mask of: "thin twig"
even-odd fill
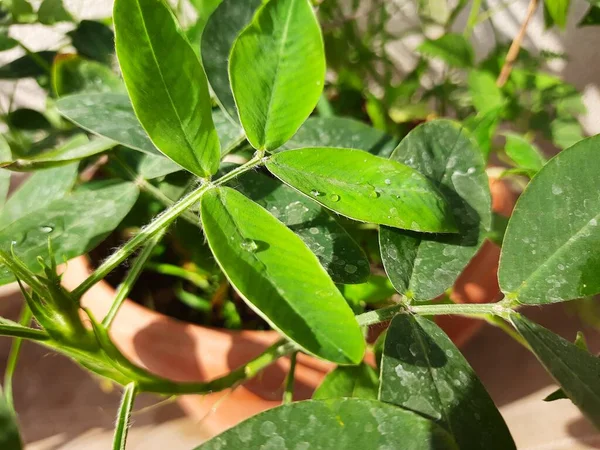
[[[539,0],[530,0],[526,16],[517,35],[514,39],[510,47],[500,74],[496,82],[498,87],[503,87],[507,81],[520,51],[521,45],[526,33],[527,27],[535,12],[539,3]]]

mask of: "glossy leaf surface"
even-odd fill
[[[422,234],[384,227],[380,227],[380,244],[382,260],[387,273],[398,292],[416,300],[429,300],[440,295],[453,284],[457,277],[480,247],[491,224],[491,201],[484,161],[481,152],[476,147],[467,132],[457,124],[446,120],[438,120],[421,125],[408,134],[393,153],[391,159],[407,165],[427,177],[442,193],[449,202],[459,233],[451,235],[440,235]]]
[[[277,151],[282,150],[310,147],[334,147],[360,149],[381,157],[388,157],[397,145],[397,140],[384,132],[353,119],[338,117],[310,117],[292,138]]]
[[[51,239],[53,251],[59,263],[89,251],[104,239],[121,221],[134,205],[138,195],[138,189],[134,183],[108,183],[98,182],[87,186],[24,215],[0,229],[0,248],[8,252],[13,247],[16,254],[31,270],[36,271],[40,268],[36,258],[40,256],[47,260],[48,256],[48,240]],[[6,284],[14,279],[6,267],[0,267],[0,284]]]
[[[439,327],[427,319],[407,314],[398,314],[392,321],[388,330],[383,352],[381,372],[380,400],[411,410],[436,421],[452,434],[460,448],[465,450],[494,449],[502,450],[517,449],[503,419],[483,385],[458,349]]]
[[[365,343],[359,326],[350,308],[322,267],[316,257],[294,233],[262,208],[235,190],[228,188],[216,188],[206,192],[201,201],[201,215],[203,227],[209,244],[217,261],[232,284],[252,308],[276,329],[310,353],[333,362],[344,364],[355,364],[361,361],[365,350]]]
[[[239,120],[234,98],[231,89],[228,70],[228,61],[234,41],[240,33],[251,21],[255,12],[262,3],[262,0],[223,0],[210,17],[202,35],[201,53],[206,74],[211,87],[222,109],[235,121]]]
[[[386,448],[398,448],[416,450],[454,450],[458,449],[448,434],[437,425],[411,412],[373,400],[361,399],[337,399],[333,400],[312,400],[292,403],[275,408],[259,414],[247,420],[198,447],[196,450],[239,449],[257,450],[270,448],[277,449],[303,449],[320,450],[343,449],[380,450]]]
[[[353,397],[358,398],[377,399],[379,384],[378,376],[374,369],[364,362],[356,366],[342,366],[338,367],[329,373],[315,391],[313,395],[313,399],[320,400],[335,398],[349,398]]]
[[[116,40],[116,52],[130,99],[137,116],[152,141],[161,152],[187,170],[201,177],[207,177],[217,172],[221,150],[211,114],[211,103],[205,74],[200,61],[181,30],[170,8],[163,1],[149,0],[115,0],[114,21]]]
[[[292,137],[314,109],[323,89],[325,73],[325,61],[324,48],[319,24],[308,0],[278,0],[267,2],[259,9],[251,23],[243,30],[234,43],[229,60],[229,72],[232,89],[241,122],[250,143],[257,149],[273,150],[279,147]]]
[[[305,148],[277,153],[268,160],[267,167],[272,173],[286,183],[330,209],[356,220],[388,225],[395,227],[430,232],[456,232],[454,221],[446,201],[433,184],[413,169],[397,162],[377,157],[360,150],[332,148]]]
[[[370,271],[368,259],[360,247],[345,230],[325,208],[277,180],[257,172],[249,172],[236,179],[233,184],[240,191],[263,207],[300,237],[310,250],[315,254],[334,282],[339,283],[359,283],[366,280]]]
[[[527,304],[540,304],[558,302],[593,295],[600,291],[600,196],[598,196],[597,175],[600,170],[600,137],[592,137],[582,141],[551,159],[532,180],[518,201],[505,234],[499,269],[499,281],[503,292],[509,297]]]
[[[510,318],[520,334],[527,342],[536,356],[552,376],[561,386],[562,390],[596,427],[600,428],[600,386],[598,382],[600,371],[600,359],[587,351],[520,315],[515,314]]]

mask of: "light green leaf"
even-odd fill
[[[235,121],[239,120],[230,84],[228,69],[229,58],[234,41],[240,33],[251,21],[257,8],[262,4],[262,0],[223,0],[209,18],[202,36],[201,51],[204,67],[211,87],[222,109]]]
[[[438,120],[423,124],[408,134],[392,155],[391,159],[407,165],[427,177],[442,193],[449,202],[459,233],[451,235],[440,235],[422,234],[385,227],[380,227],[380,244],[382,260],[387,273],[398,292],[416,300],[430,300],[440,295],[453,284],[460,273],[479,249],[491,224],[491,200],[484,160],[480,151],[476,148],[467,132],[457,124],[446,120]]]
[[[341,288],[344,296],[352,305],[367,304],[375,304],[383,302],[393,296],[396,292],[392,284],[386,276],[382,276],[372,275],[367,282],[359,284],[346,285]]]
[[[471,116],[462,122],[466,129],[470,131],[478,146],[486,162],[489,158],[492,146],[492,141],[497,127],[501,118],[502,107],[497,109],[489,110],[484,113],[479,113],[473,116]]]
[[[300,128],[296,134],[285,144],[276,151],[309,147],[323,147],[321,146],[360,149],[381,157],[388,157],[397,145],[398,140],[380,130],[376,129],[356,120],[339,117],[310,117]]]
[[[114,57],[114,33],[110,27],[98,21],[86,20],[82,20],[75,29],[67,33],[71,38],[73,46],[79,55],[108,65],[112,64]]]
[[[501,90],[496,84],[495,77],[490,73],[486,71],[482,71],[472,70],[468,76],[468,85],[473,105],[478,112],[484,113],[493,109],[497,109],[503,106],[505,100]]]
[[[496,449],[500,450],[517,449],[503,419],[483,385],[464,357],[444,332],[433,322],[425,318],[408,314],[398,314],[392,321],[388,330],[383,353],[381,372],[380,400],[411,410],[436,421],[452,435],[462,450]]]
[[[23,215],[15,221],[6,226],[4,211],[1,217],[2,225],[0,232],[0,249],[8,251],[13,247],[16,254],[30,269],[37,272],[40,268],[37,258],[41,256],[48,264],[48,240],[50,239],[54,253],[59,262],[65,261],[93,249],[98,244],[117,226],[134,205],[138,195],[138,189],[134,183],[109,183],[98,182],[86,185],[86,189],[80,189]],[[6,267],[0,267],[0,285],[14,280],[13,276]],[[9,203],[14,199],[10,198]]]
[[[4,228],[24,216],[31,213],[44,208],[54,201],[63,197],[71,190],[76,180],[77,174],[77,164],[71,164],[66,166],[36,172],[13,193],[0,211],[0,228]]]
[[[361,361],[365,350],[364,338],[351,310],[342,296],[319,263],[318,259],[295,234],[262,208],[235,190],[228,188],[216,188],[206,192],[201,201],[201,215],[203,227],[210,247],[217,261],[232,284],[250,306],[274,328],[296,343],[309,353],[340,364],[356,364]]]
[[[56,57],[52,69],[52,85],[56,96],[63,96],[82,91],[89,93],[96,92],[124,92],[125,89],[122,80],[107,66],[98,62],[87,60],[72,54],[63,54]]]
[[[303,193],[329,209],[356,220],[427,232],[455,232],[456,227],[447,202],[435,187],[426,178],[407,166],[393,161],[377,157],[361,150],[331,148],[306,148],[276,153],[267,162],[267,168],[282,181]]]
[[[0,447],[4,450],[22,450],[22,444],[14,411],[9,406],[4,396],[0,391]]]
[[[443,429],[431,422],[411,412],[373,400],[352,398],[350,399],[312,400],[286,404],[259,414],[243,422],[200,446],[196,450],[240,449],[255,450],[271,448],[276,449],[303,449],[320,450],[343,449],[378,450],[387,449],[436,450],[458,450],[452,439]]]
[[[274,150],[290,139],[315,108],[323,89],[326,65],[323,42],[318,22],[308,0],[277,0],[267,2],[259,9],[251,23],[243,30],[234,43],[229,60],[229,72],[232,89],[241,122],[251,146],[263,150]]]
[[[208,177],[218,170],[220,151],[218,138],[211,115],[211,103],[205,74],[198,57],[183,34],[170,8],[161,0],[115,0],[114,19],[117,55],[128,92],[138,119],[157,148],[169,158],[199,177]]]
[[[90,157],[109,150],[114,147],[117,143],[105,138],[94,138],[90,141],[84,134],[75,136],[57,148],[46,151],[24,158],[20,158],[16,160],[0,162],[0,167],[4,167],[9,170],[25,172],[54,167],[64,165]]]
[[[65,8],[63,4],[63,0],[43,0],[38,10],[38,19],[41,24],[48,25],[53,25],[58,22],[72,22],[73,18],[69,12]]]
[[[600,137],[596,136],[582,141],[557,155],[546,164],[531,181],[518,201],[506,231],[500,262],[499,275],[500,287],[507,296],[526,304],[540,304],[557,302],[598,294],[600,290],[600,199],[598,195],[597,176],[600,169]]]
[[[545,163],[545,158],[536,147],[522,136],[512,133],[504,133],[506,138],[505,151],[508,157],[515,163],[517,167],[527,170],[531,177],[534,175],[542,168]]]
[[[345,397],[348,398],[352,397],[356,398],[377,399],[379,384],[378,376],[374,369],[364,362],[356,366],[339,366],[329,373],[315,391],[313,395],[313,399],[320,400]]]
[[[360,283],[368,278],[370,270],[368,259],[360,247],[337,221],[332,217],[328,211],[313,201],[277,180],[257,172],[248,172],[235,180],[232,185],[268,211],[300,237],[309,249],[315,254],[334,282],[339,283]]]
[[[557,118],[550,123],[550,130],[552,142],[561,149],[564,149],[576,144],[584,138],[584,134],[583,129],[577,118],[573,117],[567,118]]]
[[[598,381],[600,374],[600,359],[576,345],[518,314],[512,314],[511,320],[517,330],[527,342],[538,359],[561,387],[563,391],[571,400],[596,427],[600,429],[600,385]]]
[[[560,28],[564,29],[567,23],[568,11],[570,4],[570,0],[544,0],[544,5],[545,11],[554,24],[555,24]]]
[[[440,59],[452,67],[467,68],[472,67],[474,63],[474,52],[471,44],[462,34],[452,33],[448,33],[435,40],[427,39],[417,47],[417,51],[425,55]]]
[[[6,0],[2,3],[4,3],[10,12],[13,17],[14,21],[18,23],[24,23],[31,22],[35,20],[35,14],[32,6],[28,0]]]

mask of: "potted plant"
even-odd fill
[[[562,387],[553,398],[569,397],[592,422],[598,423],[597,379],[600,365],[596,357],[520,315],[518,307],[565,301],[599,293],[597,257],[600,204],[594,184],[599,138],[584,139],[546,163],[535,147],[519,134],[507,134],[504,150],[514,166],[502,175],[531,178],[508,224],[493,213],[486,165],[497,123],[512,119],[524,107],[516,94],[533,80],[548,82],[540,92],[573,100],[573,91],[540,73],[514,68],[519,35],[501,68],[487,61],[468,73],[469,105],[458,97],[466,86],[458,84],[439,93],[440,104],[462,122],[438,118],[414,127],[422,118],[407,113],[408,102],[433,95],[418,88],[377,98],[368,93],[363,114],[390,134],[330,113],[347,108],[340,100],[344,83],[325,85],[326,60],[323,33],[308,0],[271,0],[265,3],[224,0],[201,25],[202,46],[194,49],[167,4],[157,0],[116,0],[114,11],[115,46],[124,84],[103,82],[99,93],[84,89],[56,100],[57,112],[95,137],[49,150],[5,154],[4,170],[35,171],[28,181],[8,199],[0,214],[0,281],[18,281],[27,304],[20,324],[2,318],[1,335],[32,340],[66,355],[90,371],[125,388],[115,433],[114,448],[125,448],[129,417],[137,392],[169,395],[212,394],[232,389],[247,403],[215,427],[228,428],[247,416],[283,401],[283,405],[256,415],[204,444],[199,448],[515,448],[511,435],[487,392],[452,340],[429,317],[456,315],[485,319],[505,330],[530,349]],[[474,303],[467,284],[482,281],[475,256],[488,238],[502,244],[498,273],[503,299],[496,304],[486,293]],[[423,42],[421,52],[464,67],[474,64],[466,39],[450,33]],[[126,300],[130,297],[160,309],[187,303],[186,318],[201,324],[236,329],[243,325],[254,330],[232,331],[183,324]],[[528,130],[536,113],[559,119],[574,105],[548,105],[544,96],[532,100],[539,108],[518,124]],[[8,397],[3,413],[7,448],[20,446]],[[66,263],[66,273],[57,264],[89,252],[96,267],[81,259]],[[368,336],[370,326],[390,322],[380,337]],[[497,211],[510,212],[510,195],[503,195]],[[348,64],[338,61],[332,67],[341,74]],[[392,137],[410,130],[397,145]],[[213,110],[209,83],[219,107]],[[184,365],[202,360],[206,367]],[[441,86],[453,86],[450,75]],[[185,355],[211,355],[203,360]],[[321,115],[309,118],[317,106]]]

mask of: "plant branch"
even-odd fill
[[[513,311],[499,303],[485,304],[456,304],[414,305],[409,306],[410,312],[421,315],[454,315],[479,316],[488,314],[496,316],[505,317],[507,313]]]
[[[15,338],[13,341],[8,358],[4,378],[4,394],[6,401],[10,408],[14,411],[14,404],[12,384],[13,377],[18,360],[23,340],[22,338]],[[30,308],[24,303],[19,322],[20,325],[26,327],[30,324],[33,315]]]
[[[527,12],[524,20],[518,33],[511,44],[499,76],[496,82],[498,87],[503,87],[507,81],[517,58],[523,41],[526,34],[527,27],[535,12],[539,4],[539,0],[530,0]]]
[[[283,404],[289,403],[293,401],[293,397],[295,378],[295,371],[297,355],[297,352],[290,354],[290,367],[285,382],[285,388],[282,401]]]
[[[43,331],[31,328],[25,327],[16,323],[9,321],[6,319],[2,318],[0,325],[0,336],[22,338],[35,341],[47,341],[51,340],[50,336]]]
[[[125,450],[130,418],[135,398],[137,391],[135,383],[131,383],[126,386],[118,413],[115,430],[113,444],[113,450]]]
[[[181,199],[170,208],[164,211],[145,227],[140,230],[136,235],[110,256],[84,281],[72,292],[73,299],[79,300],[86,291],[103,278],[126,259],[140,247],[159,232],[167,227],[193,205],[200,200],[206,191],[215,187],[226,183],[241,174],[264,163],[264,159],[260,153],[245,164],[236,168],[212,183],[206,183],[197,188]]]
[[[154,248],[160,241],[163,237],[166,231],[165,227],[153,237],[145,246],[135,260],[131,268],[118,288],[112,305],[109,311],[101,323],[105,328],[109,328],[123,302],[127,297],[129,295],[141,273],[145,264],[151,255]]]

